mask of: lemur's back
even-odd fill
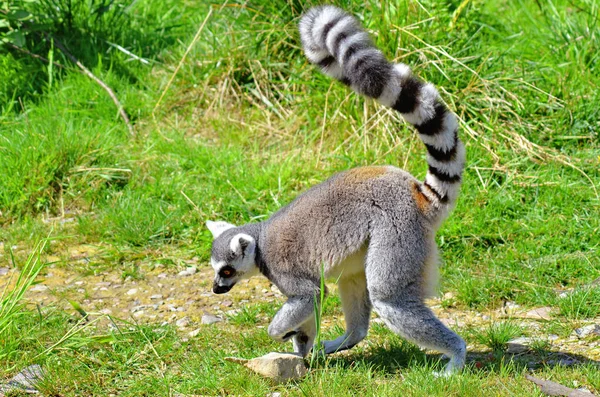
[[[430,234],[431,224],[427,217],[428,206],[426,201],[419,207],[418,181],[408,173],[392,166],[372,166],[352,169],[341,173],[310,189],[273,215],[265,224],[261,242],[262,254],[267,262],[277,262],[279,269],[287,269],[291,272],[306,273],[318,277],[323,265],[326,273],[350,255],[358,251],[366,245],[372,233],[385,232],[395,236],[407,249],[406,255],[426,255],[426,236]]]

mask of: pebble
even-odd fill
[[[213,315],[206,314],[202,316],[201,323],[207,325],[213,324],[219,322],[223,321],[222,320],[221,318]]]
[[[4,276],[4,275],[8,274],[9,270],[9,268],[4,267],[0,267],[0,276]]]
[[[600,325],[596,324],[592,324],[579,328],[575,330],[576,335],[580,338],[584,338],[590,335],[600,335]]]
[[[197,268],[193,266],[192,266],[178,273],[178,276],[182,277],[189,276],[190,276],[196,273],[197,272]]]
[[[39,284],[37,285],[36,285],[31,288],[30,289],[31,292],[42,292],[48,290],[48,286],[40,284]]]
[[[226,300],[222,302],[221,305],[225,307],[229,307],[233,305],[233,302],[230,300]]]
[[[157,277],[161,279],[167,278],[167,274],[165,273],[159,273]]]
[[[201,330],[202,329],[197,329],[195,330],[194,330],[188,333],[188,336],[192,338],[193,338],[200,334]]]
[[[529,345],[530,345],[533,339],[525,337],[520,337],[507,342],[507,347],[506,352],[512,354],[517,354],[526,352],[530,349]]]
[[[191,322],[191,320],[186,316],[176,321],[175,325],[178,327],[183,328],[188,326]]]
[[[163,299],[163,295],[159,294],[157,294],[150,296],[150,299],[153,300],[158,300]]]
[[[506,301],[504,305],[504,308],[507,313],[513,312],[517,309],[521,306],[512,301]]]
[[[137,287],[132,289],[128,290],[126,294],[130,296],[135,295],[138,291]]]

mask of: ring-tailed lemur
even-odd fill
[[[465,148],[457,136],[457,118],[442,102],[435,88],[412,76],[409,67],[403,64],[392,65],[374,45],[356,19],[337,7],[321,6],[309,10],[300,20],[299,28],[306,57],[326,74],[346,84],[356,91],[400,112],[404,119],[415,126],[427,150],[428,173],[423,183],[404,171],[391,166],[362,167],[342,172],[307,191],[263,222],[236,227],[224,222],[206,222],[214,236],[211,263],[215,271],[213,292],[226,293],[240,280],[260,272],[275,284],[288,298],[269,326],[268,333],[276,340],[293,340],[295,351],[305,356],[311,349],[315,335],[314,307],[319,296],[321,271],[327,278],[337,278],[346,324],[346,333],[334,340],[324,342],[324,351],[330,353],[350,348],[366,337],[372,307],[390,329],[420,346],[441,351],[451,358],[446,368],[447,373],[459,369],[465,364],[466,343],[436,318],[423,302],[435,283],[437,274],[437,254],[434,234],[453,206],[457,197],[465,161]]]

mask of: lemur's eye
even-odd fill
[[[231,267],[226,267],[222,269],[221,270],[219,273],[220,276],[224,278],[232,277],[235,273],[235,269],[234,269]]]

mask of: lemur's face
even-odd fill
[[[255,262],[255,255],[256,243],[254,238],[244,233],[239,232],[234,225],[224,222],[215,222],[207,221],[207,226],[212,233],[214,238],[211,253],[211,264],[215,272],[215,276],[213,284],[213,292],[217,294],[227,293],[238,281],[248,278],[259,272]]]

